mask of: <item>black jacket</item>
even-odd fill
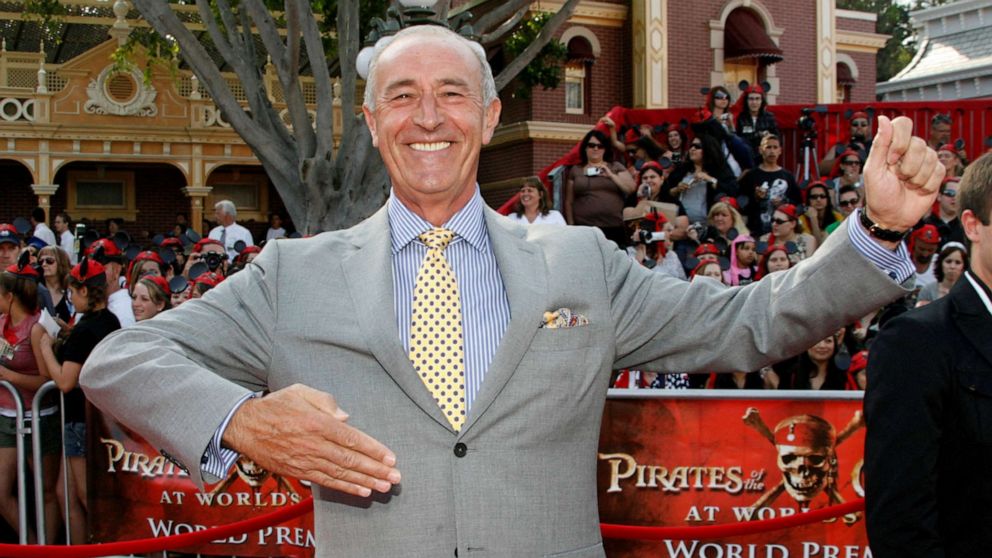
[[[919,309],[905,313],[886,324],[870,348],[865,409],[867,428],[865,459],[866,515],[869,543],[875,558],[950,557],[988,557],[992,551],[992,317],[967,278],[962,277],[945,297]]]

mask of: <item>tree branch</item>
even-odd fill
[[[509,2],[505,2],[488,13],[480,17],[478,21],[473,24],[475,31],[481,35],[491,32],[495,28],[500,26],[506,19],[510,17],[522,8],[530,8],[531,0],[514,0]]]
[[[357,73],[356,62],[360,44],[359,9],[358,2],[350,2],[346,1],[338,5],[337,26],[339,45],[339,58],[342,92],[341,103],[343,118],[343,125],[342,138],[352,137],[352,129],[357,123],[353,113],[356,102]],[[342,149],[337,155],[337,163],[339,168],[343,168]]]
[[[567,0],[560,10],[546,23],[537,37],[526,49],[504,68],[495,79],[497,92],[501,90],[527,66],[552,39],[555,33],[571,16],[580,0]]]
[[[285,156],[285,147],[271,141],[263,129],[247,115],[235,98],[226,80],[213,60],[190,30],[180,21],[166,1],[160,0],[134,0],[134,4],[159,34],[163,36],[171,35],[181,44],[181,54],[205,87],[216,105],[224,113],[227,120],[231,125],[254,150],[261,160],[275,161]]]
[[[513,16],[491,32],[481,36],[480,42],[485,47],[491,46],[499,42],[521,22],[528,12],[530,7],[529,4],[520,8]]]
[[[286,2],[287,38],[287,45],[283,44],[269,11],[257,0],[244,0],[244,4],[256,25],[263,43],[271,56],[283,93],[284,98],[293,128],[293,135],[300,158],[312,156],[315,144],[315,138],[301,87],[299,76],[299,13],[290,2]],[[282,121],[277,115],[278,127],[285,128]]]
[[[317,142],[314,156],[329,159],[333,156],[333,94],[330,76],[328,72],[326,58],[320,32],[308,1],[298,0],[287,0],[297,2],[302,5],[301,14],[301,26],[307,54],[315,83],[317,102],[316,130]],[[346,0],[343,4],[347,6],[357,2],[353,0]],[[347,108],[346,116],[353,109]],[[343,8],[339,4],[339,11]]]

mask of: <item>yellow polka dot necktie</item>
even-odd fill
[[[417,372],[455,431],[459,431],[466,417],[464,357],[462,326],[462,316],[458,286],[450,266],[443,252],[454,236],[454,232],[447,229],[434,229],[420,235],[419,239],[429,248],[418,272],[414,290],[409,356]]]

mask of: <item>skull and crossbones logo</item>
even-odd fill
[[[212,496],[227,490],[238,477],[256,493],[261,491],[266,480],[271,476],[276,482],[275,490],[287,492],[293,496],[297,496],[297,491],[286,479],[279,475],[273,474],[261,467],[248,457],[240,456],[235,465],[234,471],[221,483],[211,491]]]
[[[836,447],[864,425],[862,411],[856,411],[850,422],[837,434],[832,424],[817,416],[805,414],[788,417],[777,424],[773,432],[767,427],[756,408],[749,407],[742,418],[745,424],[753,428],[776,448],[778,468],[782,475],[782,480],[761,496],[752,506],[756,509],[767,507],[785,491],[805,510],[818,495],[826,493],[830,504],[843,503],[844,499],[836,486],[838,467]],[[857,520],[857,514],[850,514],[843,519],[849,524]]]

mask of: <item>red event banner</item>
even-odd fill
[[[645,526],[701,526],[760,520],[793,515],[862,497],[864,430],[860,392],[835,392],[835,396],[812,392],[765,392],[752,398],[747,392],[663,392],[643,390],[627,398],[615,389],[605,407],[598,459],[598,486],[600,517],[603,523]],[[605,541],[608,555],[630,557],[711,558],[863,558],[871,556],[861,512],[828,521],[763,534],[717,540]]]
[[[92,542],[110,542],[163,537],[197,531],[250,518],[302,501],[311,495],[310,489],[298,480],[270,474],[243,457],[226,479],[199,492],[184,471],[161,455],[158,450],[131,430],[91,408],[88,464],[90,533]],[[183,551],[230,556],[281,556],[309,558],[314,555],[315,541],[311,513],[294,520]]]

